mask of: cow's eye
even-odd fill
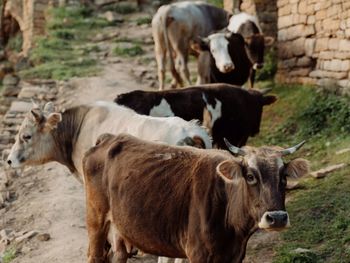
[[[28,141],[31,139],[31,135],[26,134],[22,136],[22,139],[27,142]]]
[[[257,183],[257,180],[253,173],[248,173],[246,177],[247,183],[251,185],[253,185]]]

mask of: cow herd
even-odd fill
[[[87,225],[89,240],[88,263],[116,262],[124,263],[139,250],[159,256],[158,263],[170,262],[170,258],[176,258],[175,262],[181,262],[186,258],[192,263],[237,263],[243,261],[248,240],[257,229],[281,230],[290,226],[289,216],[285,209],[285,190],[288,177],[300,177],[308,172],[308,162],[300,158],[284,161],[283,156],[292,154],[302,146],[304,142],[287,149],[275,146],[254,147],[245,145],[249,137],[258,134],[264,106],[274,103],[277,98],[266,90],[245,89],[235,85],[242,85],[249,79],[253,88],[255,71],[263,66],[264,45],[272,43],[273,39],[264,37],[255,17],[242,13],[233,16],[224,10],[202,2],[180,2],[160,7],[152,22],[159,81],[159,91],[146,91],[138,90],[118,95],[114,102],[100,101],[71,108],[63,112],[58,112],[50,101],[43,108],[35,104],[23,121],[7,160],[10,167],[17,168],[26,165],[38,165],[54,161],[66,166],[84,186],[86,195]],[[191,81],[187,65],[189,54],[196,55],[198,62],[198,74],[197,85],[181,89],[164,90],[166,61],[169,57],[172,77],[171,87],[190,85]]]

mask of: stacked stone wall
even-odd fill
[[[350,94],[350,84],[349,80],[350,74],[350,1],[334,0],[277,0],[278,12],[278,53],[279,59],[277,81],[285,83],[299,83],[314,84],[338,88],[343,93]]]

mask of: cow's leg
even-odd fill
[[[185,44],[185,40],[182,40],[174,47],[175,51],[177,54],[176,65],[177,63],[177,69],[181,74],[182,79],[184,79],[186,83],[186,85],[191,85],[190,74],[188,67],[188,50],[189,48],[187,44]]]
[[[105,259],[104,248],[106,240],[106,234],[104,224],[104,215],[98,214],[96,209],[89,207],[87,209],[87,227],[89,239],[88,258],[88,263],[104,263]]]
[[[129,256],[124,242],[120,237],[117,241],[116,252],[116,259],[115,263],[126,263]]]
[[[159,86],[159,90],[164,90],[165,85],[164,84],[165,78],[166,60],[166,50],[162,48],[157,44],[155,44],[155,52],[158,69],[158,76]]]
[[[250,88],[254,88],[255,77],[256,71],[255,69],[251,69],[249,81],[250,83]]]

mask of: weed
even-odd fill
[[[133,45],[129,47],[127,47],[117,46],[113,51],[115,55],[125,57],[133,57],[144,54],[144,50],[138,45]]]
[[[258,81],[260,80],[261,81],[271,79],[273,78],[277,71],[277,57],[276,53],[274,49],[270,49],[270,50],[266,52],[264,59],[264,67],[261,69],[257,70],[255,79]]]
[[[6,250],[3,255],[2,262],[5,263],[9,263],[14,259],[16,258],[16,249],[14,248],[10,248]]]
[[[6,47],[7,48],[14,51],[19,52],[22,50],[23,38],[23,37],[21,33],[17,33],[15,36],[10,38],[8,43]]]
[[[208,4],[209,3],[218,7],[223,8],[223,1],[221,0],[208,0]]]
[[[138,18],[137,19],[136,21],[137,25],[150,24],[152,20],[152,18],[150,16],[147,16]]]
[[[132,5],[128,3],[121,3],[115,6],[115,10],[113,10],[120,14],[129,14],[135,12],[136,10],[135,6]]]

